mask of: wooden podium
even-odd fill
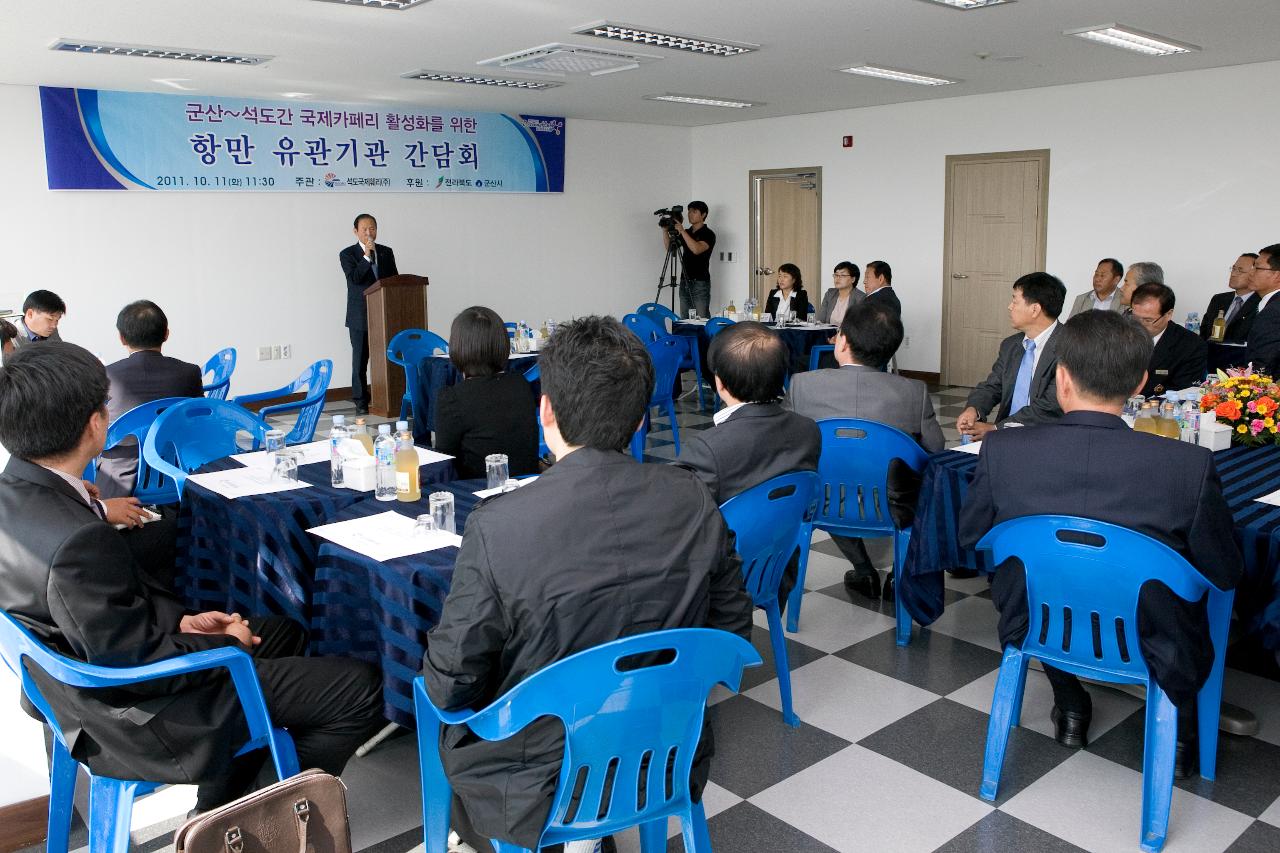
[[[408,274],[402,274],[381,279],[364,290],[366,304],[370,358],[371,413],[383,417],[394,417],[398,415],[405,388],[404,371],[387,360],[387,344],[400,331],[413,328],[427,329],[427,289],[429,282],[427,277]]]

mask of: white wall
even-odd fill
[[[25,714],[19,706],[19,681],[7,667],[0,665],[0,731],[4,731],[4,746],[0,753],[0,807],[38,797],[47,795],[49,791],[47,760],[44,753],[43,726]]]
[[[1280,201],[1274,179],[1280,160],[1280,117],[1272,107],[1280,62],[1238,67],[790,117],[697,128],[693,131],[693,194],[713,204],[713,220],[721,248],[743,253],[740,264],[713,262],[714,306],[745,296],[748,282],[748,170],[816,166],[823,167],[823,270],[801,272],[827,286],[831,267],[846,257],[861,265],[878,257],[891,263],[912,345],[898,356],[901,367],[932,372],[940,369],[945,155],[1046,148],[1051,150],[1047,269],[1065,280],[1070,298],[1087,289],[1098,258],[1113,256],[1124,262],[1158,260],[1179,297],[1175,317],[1204,309],[1211,294],[1226,289],[1227,271],[1239,254],[1280,240]],[[841,149],[841,136],[853,134],[854,148]]]
[[[69,304],[61,335],[112,361],[124,354],[113,329],[115,314],[129,300],[148,297],[163,306],[171,321],[171,341],[165,352],[201,364],[216,350],[229,345],[240,350],[233,395],[282,386],[316,358],[335,359],[335,387],[348,385],[350,350],[344,326],[345,287],[337,252],[354,242],[350,222],[358,211],[374,212],[380,223],[379,240],[395,248],[400,270],[430,276],[429,327],[446,336],[455,313],[471,304],[487,304],[507,319],[535,321],[601,312],[620,314],[651,298],[663,256],[651,210],[686,199],[690,182],[689,129],[569,120],[564,194],[271,194],[116,192],[52,192],[47,190],[37,89],[0,85],[0,231],[11,243],[0,284],[0,308],[41,286],[53,289]],[[291,361],[255,361],[259,344],[293,344]]]

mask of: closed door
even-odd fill
[[[774,285],[778,265],[793,262],[800,270],[806,291],[815,305],[819,304],[824,279],[819,268],[821,253],[821,169],[756,170],[750,173],[752,223],[748,293],[762,303]]]
[[[1044,269],[1047,190],[1049,151],[947,157],[947,192],[942,379],[945,384],[974,386],[988,375],[1002,339],[1013,333],[1008,312],[1013,282],[1023,274]]]

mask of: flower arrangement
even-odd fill
[[[1231,426],[1233,443],[1254,447],[1280,443],[1278,424],[1280,419],[1280,386],[1271,377],[1255,373],[1250,365],[1243,368],[1233,368],[1225,372],[1219,369],[1216,377],[1203,384],[1204,392],[1200,402],[1201,412],[1212,412],[1219,422]]]

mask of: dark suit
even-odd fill
[[[1280,370],[1280,291],[1275,291],[1266,306],[1258,311],[1255,317],[1247,339],[1246,361],[1252,362],[1256,371],[1275,377]]]
[[[797,471],[816,471],[821,449],[821,434],[812,419],[785,411],[777,404],[749,404],[736,410],[723,422],[706,430],[692,431],[684,440],[681,452],[675,464],[693,471],[708,488],[717,504],[722,504],[746,490],[775,477]]]
[[[1246,341],[1254,319],[1257,314],[1259,299],[1251,292],[1245,292],[1246,298],[1241,308],[1226,326],[1223,342],[1242,342]],[[1200,329],[1200,336],[1207,341],[1211,338],[1213,325],[1220,311],[1226,317],[1237,294],[1230,290],[1213,296],[1203,316]]]
[[[1141,392],[1145,397],[1162,396],[1166,391],[1185,389],[1204,380],[1208,369],[1208,348],[1204,340],[1177,323],[1170,322],[1153,349],[1149,363],[1147,381]]]
[[[826,290],[814,318],[816,322],[825,323],[832,323],[832,313],[839,298],[839,292],[833,287]],[[867,298],[862,291],[853,286],[850,291],[846,307],[846,311]]]
[[[1204,448],[1130,430],[1118,416],[1084,411],[1065,414],[1057,423],[990,434],[984,440],[975,475],[960,515],[959,541],[965,547],[973,547],[988,530],[1006,520],[1037,514],[1075,515],[1121,525],[1162,542],[1174,549],[1219,588],[1234,588],[1243,574],[1242,558],[1232,536],[1233,523],[1210,452]],[[1188,605],[1159,583],[1145,584],[1140,595],[1138,628],[1143,654],[1156,681],[1184,708],[1207,678],[1213,657],[1205,611],[1199,604]],[[1001,644],[1020,644],[1027,631],[1025,575],[1018,560],[1010,560],[997,568],[991,593],[1000,613]]]
[[[886,286],[869,293],[867,299],[890,306],[897,315],[901,318],[902,306],[899,298],[892,286]]]
[[[536,418],[537,402],[529,382],[520,375],[509,371],[490,377],[473,377],[443,389],[438,397],[435,420],[435,450],[456,456],[455,464],[460,479],[481,478],[486,476],[485,456],[501,452],[507,455],[510,476],[538,474],[538,426]]]
[[[106,370],[110,384],[108,410],[111,422],[141,404],[168,397],[203,397],[202,371],[198,366],[163,355],[158,351],[144,350],[132,353],[126,358],[107,366]],[[106,451],[99,464],[96,482],[104,498],[127,496],[133,492],[138,462],[138,449],[136,441],[130,440]]]
[[[793,290],[788,309],[794,312],[798,320],[804,320],[808,318],[809,312],[809,297],[803,287],[798,287]],[[774,288],[767,297],[763,313],[768,313],[776,319],[780,300],[780,288]]]
[[[352,400],[359,406],[367,407],[370,399],[366,378],[369,359],[367,312],[364,290],[382,278],[399,275],[392,248],[374,242],[376,265],[365,258],[363,246],[357,243],[340,251],[340,263],[346,280],[347,294],[345,324],[348,329],[352,348],[352,375],[351,386]]]
[[[431,633],[424,661],[425,686],[434,704],[445,709],[481,708],[541,668],[566,656],[625,636],[675,627],[712,627],[750,637],[752,602],[745,589],[733,540],[709,491],[690,473],[673,466],[641,465],[624,453],[582,448],[565,457],[531,485],[486,501],[470,515],[439,624]],[[484,742],[464,727],[443,727],[440,751],[445,770],[477,833],[533,848],[547,817],[563,758],[563,729],[558,721],[543,719],[504,742]],[[706,761],[695,764],[694,776],[706,780]],[[709,728],[704,728],[703,741],[709,755]]]
[[[1010,411],[1017,377],[1025,351],[1023,342],[1026,337],[1021,331],[1003,340],[989,377],[973,389],[966,401],[966,407],[974,407],[983,419],[994,409],[998,410],[994,421],[998,424],[1007,420],[1027,425],[1057,420],[1062,414],[1056,395],[1057,335],[1055,330],[1043,347],[1032,380],[1028,405],[1015,412]]]

